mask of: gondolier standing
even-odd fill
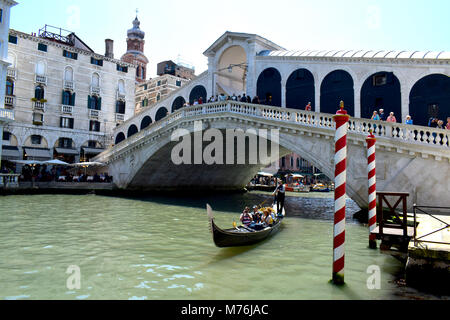
[[[285,186],[280,179],[278,179],[278,183],[273,195],[276,195],[277,207],[277,214],[280,215],[282,214],[284,206],[285,196]]]

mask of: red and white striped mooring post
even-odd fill
[[[347,152],[347,137],[349,116],[344,109],[344,102],[341,100],[340,107],[333,119],[336,123],[335,144],[335,204],[334,227],[333,254],[333,269],[332,282],[335,284],[344,284],[345,235],[346,196],[346,174]]]
[[[371,233],[376,227],[377,220],[376,211],[376,154],[375,149],[376,139],[371,129],[369,135],[366,139],[367,145],[368,167],[367,172],[368,170],[368,213],[369,235],[369,247],[373,249],[377,249],[376,236]]]

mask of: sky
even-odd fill
[[[105,54],[105,38],[113,39],[115,58],[120,58],[126,51],[126,31],[131,28],[137,8],[142,30],[146,33],[145,55],[149,58],[148,73],[150,77],[156,76],[156,63],[166,60],[175,60],[179,57],[186,62],[195,66],[197,75],[207,69],[207,58],[202,54],[210,45],[226,31],[253,33],[260,35],[289,50],[303,49],[320,50],[343,50],[347,49],[386,50],[450,51],[450,1],[446,0],[306,0],[228,0],[224,1],[210,0],[84,0],[15,0],[20,3],[12,9],[10,28],[27,33],[36,32],[46,24],[63,28],[74,32],[97,53]]]

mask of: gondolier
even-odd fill
[[[273,194],[274,195],[276,195],[277,207],[277,213],[278,215],[282,214],[284,208],[285,194],[285,190],[286,192],[285,186],[279,178],[278,180],[278,184]]]

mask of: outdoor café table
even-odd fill
[[[94,181],[94,177],[92,176],[88,176],[87,179],[87,181]]]
[[[66,181],[66,176],[59,176],[58,181]]]

